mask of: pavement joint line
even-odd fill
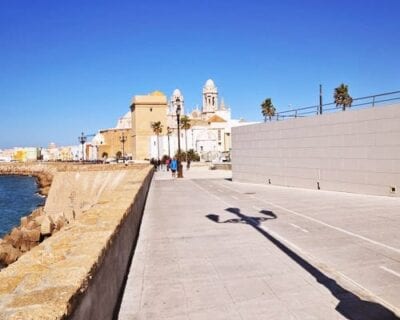
[[[358,238],[371,243],[385,248],[393,251],[397,253],[400,253],[400,249],[387,245],[377,241],[371,239],[344,229],[329,224],[314,218],[308,216],[290,209],[284,207],[264,200],[256,197],[254,197],[254,198],[283,210],[293,214],[304,218],[317,223],[333,229],[354,237]]]
[[[341,232],[346,234],[363,240],[376,245],[379,246],[383,247],[389,250],[391,250],[397,253],[400,253],[400,249],[390,246],[363,236],[346,230],[329,224],[301,213],[295,211],[284,207],[269,201],[264,200],[257,197],[253,195],[250,196],[250,197],[275,207],[293,214],[304,218],[314,222],[325,226]],[[232,191],[237,192],[236,190],[226,186],[222,186]]]
[[[340,277],[357,288],[362,291],[363,295],[366,295],[371,298],[393,311],[396,315],[400,315],[400,310],[388,302],[372,292],[354,280],[350,278],[341,272],[330,268],[322,268],[328,275],[336,277]],[[316,258],[312,255],[306,252],[296,245],[290,241],[267,228],[263,226],[260,227],[277,239],[293,249],[312,264],[321,268],[320,264]]]
[[[396,315],[400,316],[400,310],[386,301],[370,291],[354,280],[350,278],[341,272],[334,270],[330,268],[323,268],[323,270],[329,274],[340,277],[349,283],[358,288],[365,294],[371,298],[392,310]],[[316,262],[319,261],[315,257],[308,253],[307,253],[295,244],[274,232],[264,226],[259,226],[263,229],[269,233],[274,237],[287,245],[296,251],[300,254],[310,262],[320,267],[320,263]],[[215,195],[208,190],[190,180],[196,187],[202,190],[221,202],[230,207],[235,207],[216,195]],[[291,212],[292,210],[274,204],[263,200],[258,198],[254,196],[250,196],[255,199],[264,202],[282,209]],[[301,216],[325,225],[325,223],[315,219],[308,217],[294,211],[294,214]],[[326,224],[327,226],[339,229],[339,232],[343,230],[346,234],[348,231]],[[238,191],[226,186],[222,186],[235,192]],[[364,239],[374,242],[376,241],[366,238]],[[353,235],[350,231],[349,235]],[[392,248],[396,251],[398,249]],[[355,233],[354,236],[358,236]],[[365,237],[359,236],[363,238]],[[376,244],[380,244],[379,242]]]
[[[335,270],[329,268],[329,273],[333,275],[339,276],[343,279],[350,283],[354,286],[358,288],[370,297],[390,309],[398,316],[400,316],[400,310],[388,302],[372,292],[354,280],[339,271]],[[328,224],[313,218],[306,216],[302,214],[259,198],[253,195],[250,196],[255,199],[271,205],[294,214],[337,230],[353,236],[358,237],[369,242],[386,247],[386,248],[391,249],[397,252],[400,252],[397,248],[394,248],[365,237],[350,232],[345,230],[338,227],[332,226]],[[273,236],[294,249],[304,257],[308,259],[311,262],[318,266],[319,265],[318,260],[310,254],[304,251],[296,245],[277,234],[269,229],[267,229],[263,226],[260,227],[265,230]],[[222,186],[232,191],[237,192],[236,190],[224,185]]]
[[[239,198],[233,195],[231,195],[232,198],[236,200],[239,200]]]
[[[391,269],[384,266],[381,266],[379,267],[387,272],[391,273],[391,274],[396,276],[400,278],[400,273],[397,272]]]
[[[208,190],[202,187],[191,180],[188,180],[192,183],[198,188],[205,192],[206,193],[207,193],[216,199],[220,201],[229,207],[234,207],[234,206],[222,199],[216,195],[212,193]]]
[[[337,270],[337,274],[341,277],[347,281],[351,283],[355,286],[358,287],[366,292],[368,295],[369,296],[375,299],[375,301],[385,306],[391,310],[398,316],[400,316],[400,310],[396,307],[391,304],[385,300],[381,298],[354,280],[350,278],[341,272]]]
[[[304,232],[307,233],[309,233],[309,231],[295,224],[291,223],[289,224],[295,228],[299,229]]]

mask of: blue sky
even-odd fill
[[[342,82],[348,83],[352,97],[362,96],[389,91],[400,90],[400,0],[304,1],[289,0],[273,1],[202,0],[194,1],[89,1],[0,0],[0,148],[15,146],[46,146],[51,142],[61,145],[76,144],[80,132],[94,133],[103,128],[113,127],[119,117],[128,111],[132,95],[160,90],[170,96],[174,88],[180,88],[185,97],[186,110],[201,104],[202,86],[208,78],[214,79],[221,95],[231,108],[233,117],[261,121],[260,102],[270,96],[279,111],[292,106],[305,106],[317,103],[319,83],[324,86],[324,102],[331,100],[333,89]]]

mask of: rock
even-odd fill
[[[40,240],[41,232],[40,230],[36,229],[28,229],[23,227],[22,229],[21,227],[22,236],[22,240],[32,242],[37,242]]]
[[[45,236],[47,235],[51,235],[52,232],[54,228],[54,224],[50,216],[44,216],[44,220],[43,218],[40,228],[40,230],[41,234]]]
[[[40,223],[39,225],[36,221],[32,220],[33,221],[30,221],[26,227],[27,229],[32,230],[38,229],[40,227]]]
[[[21,227],[26,227],[28,224],[28,217],[23,217],[20,219],[20,223]]]
[[[43,207],[39,207],[37,208],[31,213],[30,217],[33,218],[39,217],[43,215],[44,213],[44,209]]]
[[[39,226],[41,225],[46,216],[44,215],[39,216],[35,217],[33,221]]]
[[[0,244],[0,264],[8,265],[16,261],[22,254],[18,249],[14,248],[11,244],[7,243],[4,243]]]
[[[62,215],[63,216],[59,216],[55,223],[55,230],[53,231],[57,231],[62,229],[61,228],[65,225],[68,224],[68,220]]]
[[[22,234],[21,230],[17,228],[13,228],[9,236],[6,241],[13,245],[14,247],[18,247],[18,243],[22,238]]]

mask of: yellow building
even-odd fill
[[[151,123],[160,121],[162,126],[163,134],[165,134],[168,125],[167,122],[167,98],[161,91],[156,91],[148,95],[140,95],[134,96],[131,106],[132,126],[132,138],[131,142],[133,159],[138,160],[150,159],[150,137],[154,135]]]
[[[98,150],[97,152],[98,158],[104,159],[105,158],[117,158],[122,157],[123,153],[125,157],[130,157],[132,154],[132,134],[131,129],[127,128],[123,129],[116,128],[112,129],[100,130],[100,133],[103,139],[99,145],[98,143]],[[122,142],[122,137],[126,138],[123,144]]]

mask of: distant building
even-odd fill
[[[165,155],[173,156],[178,151],[177,126],[177,117],[176,112],[178,104],[181,108],[181,116],[185,116],[185,105],[184,97],[179,89],[175,89],[169,101],[162,92],[156,91],[146,95],[137,95],[133,97],[129,112],[119,119],[115,128],[103,129],[98,132],[89,145],[95,148],[97,157],[106,158],[110,157],[116,158],[118,154],[122,154],[121,136],[125,136],[124,152],[126,157],[131,157],[135,160],[143,160]],[[193,149],[199,153],[203,160],[221,160],[224,154],[229,153],[231,146],[231,128],[251,123],[242,120],[231,119],[231,112],[222,99],[219,99],[218,90],[212,79],[208,79],[203,87],[202,96],[202,109],[196,108],[186,115],[190,118],[191,129],[186,130],[180,129],[181,151]],[[159,138],[154,134],[151,123],[161,121],[162,132]],[[168,136],[168,128],[171,132]]]
[[[188,114],[191,126],[187,131],[181,129],[181,150],[185,151],[192,149],[199,153],[202,159],[207,161],[216,160],[220,160],[231,151],[231,128],[233,127],[251,124],[241,119],[231,119],[231,111],[225,104],[223,98],[219,104],[218,90],[212,79],[208,79],[203,88],[202,100],[203,104],[201,110],[197,107]],[[176,107],[177,101],[183,104],[184,100],[182,95],[179,89],[175,89],[171,99],[168,111],[169,126],[174,130],[174,135],[177,136]],[[174,140],[172,153],[175,154],[177,148],[176,143]],[[163,141],[165,144],[165,137]]]
[[[165,134],[168,125],[167,122],[167,98],[161,91],[156,91],[148,95],[138,95],[133,98],[131,106],[132,124],[132,135],[133,159],[142,160],[151,158],[152,156],[150,140],[154,133],[152,126],[153,123],[160,121],[163,130],[162,134]]]

